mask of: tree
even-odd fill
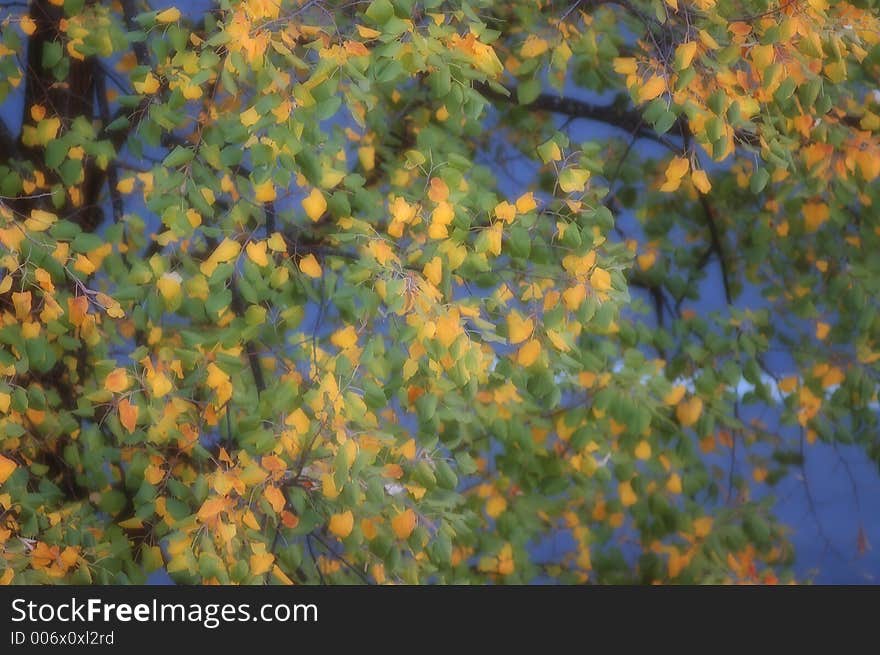
[[[769,501],[758,490],[796,472],[809,443],[855,442],[878,461],[880,218],[880,96],[880,16],[874,0],[509,0],[247,0],[155,10],[135,1],[36,0],[4,4],[0,45],[0,450],[0,581],[128,583],[162,567],[178,582],[263,583],[374,582],[700,582],[789,580],[793,551]],[[548,537],[562,544],[549,555],[539,544]]]

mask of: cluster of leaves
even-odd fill
[[[5,10],[0,31],[0,94],[4,118],[24,98],[19,134],[0,122],[0,581],[134,583],[162,567],[179,583],[528,582],[541,576],[562,582],[774,581],[787,578],[792,552],[767,503],[752,498],[750,482],[776,481],[799,462],[800,443],[849,439],[879,458],[876,411],[880,330],[876,307],[880,130],[880,22],[874,2],[734,0],[601,1],[479,0],[222,0],[204,11],[151,10],[136,1],[36,0]],[[699,315],[693,307],[711,263],[720,264],[725,309]],[[566,128],[582,119],[610,127],[607,138],[574,143]],[[741,419],[740,407],[770,406],[779,424]],[[766,356],[785,351],[799,372],[778,377]],[[507,159],[518,161],[512,194],[503,183]],[[614,100],[602,105],[575,98],[578,89]],[[752,286],[764,304],[736,302]],[[637,217],[637,233],[628,234],[619,217]],[[568,544],[547,555],[547,538]],[[632,144],[654,142],[660,156]]]

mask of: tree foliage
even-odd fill
[[[0,440],[0,578],[4,582],[134,583],[163,566],[177,582],[262,583],[373,582],[769,582],[789,579],[793,552],[762,488],[794,472],[814,441],[856,443],[880,460],[877,430],[880,155],[880,21],[874,0],[508,0],[247,0],[155,10],[137,1],[33,0],[3,7],[0,38]]]

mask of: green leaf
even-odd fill
[[[373,0],[364,12],[365,16],[376,25],[384,25],[394,14],[394,10],[393,6],[389,0]]]
[[[535,101],[542,91],[541,79],[536,78],[520,83],[517,88],[517,92],[518,102],[523,105],[528,105]]]

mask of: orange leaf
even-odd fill
[[[335,514],[330,517],[328,528],[330,532],[339,538],[343,539],[349,536],[353,528],[354,520],[353,514],[349,509],[344,512]]]
[[[392,528],[394,532],[399,539],[407,539],[410,535],[415,527],[417,518],[412,509],[406,509],[406,510],[396,515],[392,520]]]
[[[270,504],[276,513],[280,513],[286,504],[286,500],[282,492],[277,487],[271,486],[267,486],[264,490],[263,495]]]
[[[198,519],[204,523],[209,522],[216,518],[219,514],[227,509],[227,499],[223,498],[208,498],[202,505],[197,514]]]
[[[124,368],[116,368],[109,374],[105,380],[104,387],[107,390],[116,393],[120,393],[126,390],[130,384],[127,372]]]
[[[135,430],[139,412],[138,406],[131,403],[127,398],[123,398],[118,405],[118,410],[120,423],[123,425],[130,434]]]
[[[4,484],[18,466],[16,462],[1,455],[0,456],[0,484]]]

